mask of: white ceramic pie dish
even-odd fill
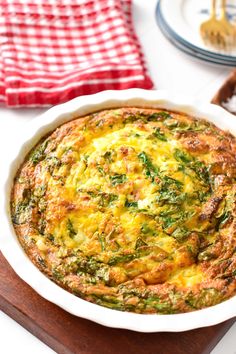
[[[11,221],[9,203],[13,179],[18,168],[31,148],[46,134],[61,124],[76,117],[99,110],[107,108],[126,106],[136,106],[162,108],[183,112],[200,118],[204,118],[214,123],[222,129],[228,130],[236,136],[236,118],[220,107],[212,104],[206,104],[202,105],[194,99],[179,96],[163,91],[149,91],[138,89],[130,89],[122,91],[106,91],[93,95],[76,98],[64,104],[52,108],[23,127],[21,131],[17,131],[17,135],[1,156],[3,167],[0,174],[1,182],[1,198],[0,202],[2,231],[0,237],[1,250],[6,258],[17,274],[43,297],[59,306],[74,315],[85,318],[110,327],[121,328],[144,332],[155,332],[168,331],[175,332],[189,330],[196,328],[214,325],[236,316],[236,296],[218,305],[205,309],[183,314],[165,315],[152,314],[152,315],[137,314],[108,309],[81,299],[61,288],[50,280],[34,266],[22,249],[15,234]]]

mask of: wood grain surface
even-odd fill
[[[185,332],[177,333],[162,333],[148,334],[133,332],[128,330],[112,329],[99,325],[87,320],[76,317],[70,314],[39,296],[35,291],[18,277],[0,252],[0,309],[10,316],[53,349],[60,354],[172,354],[206,354],[210,352],[234,322],[234,319],[215,326]]]

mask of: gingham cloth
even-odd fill
[[[11,107],[28,106],[40,106],[57,104],[68,100],[79,95],[89,94],[108,89],[124,89],[132,87],[147,88],[152,88],[153,84],[148,75],[139,43],[133,28],[131,12],[132,0],[0,0],[0,103]]]

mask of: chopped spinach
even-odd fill
[[[142,224],[141,229],[141,233],[145,235],[147,234],[154,235],[155,233],[155,231],[149,227],[151,226],[147,225],[149,224],[145,222],[145,223]]]
[[[101,193],[103,192],[99,193],[100,200],[99,201],[99,205],[105,207],[112,204],[112,203],[118,199],[118,196],[114,194],[110,193]]]
[[[231,213],[230,211],[226,211],[217,219],[217,223],[218,227],[220,227],[224,225],[230,218],[231,217]]]
[[[41,161],[46,157],[46,155],[45,151],[49,142],[49,140],[45,140],[44,142],[39,145],[40,146],[35,149],[34,149],[29,158],[30,161],[35,165]]]
[[[160,202],[164,202],[170,204],[182,204],[185,199],[186,199],[186,195],[185,193],[181,193],[183,187],[183,183],[182,182],[168,176],[164,176],[161,180],[161,187],[159,191],[159,195],[155,198],[160,204]]]
[[[97,169],[102,176],[106,176],[106,174],[104,170],[101,166],[97,166]]]
[[[166,314],[171,313],[173,312],[172,308],[172,304],[170,302],[166,301],[161,301],[159,297],[157,296],[149,296],[148,298],[143,300],[145,308],[154,308],[156,309],[158,313],[164,313]]]
[[[159,111],[161,112],[156,112],[148,115],[147,118],[148,121],[163,121],[169,119],[173,118],[172,117],[170,114],[164,111]]]
[[[175,204],[180,205],[184,202],[186,198],[186,194],[184,193],[179,193],[179,191],[175,190],[165,190],[161,189],[159,192],[160,194],[156,197],[156,201],[160,203]]]
[[[106,151],[104,155],[103,156],[105,160],[109,163],[111,163],[113,161],[112,156],[112,152],[110,151]]]
[[[129,208],[130,207],[137,208],[138,206],[138,202],[134,201],[131,201],[131,202],[126,199],[125,203],[125,207]]]
[[[77,233],[74,228],[72,221],[69,219],[68,218],[67,225],[67,230],[70,238],[74,238],[74,237]]]
[[[144,166],[146,170],[146,176],[150,178],[151,178],[152,182],[154,182],[154,177],[155,179],[156,175],[157,177],[159,172],[157,167],[153,165],[152,161],[151,160],[145,152],[141,152],[140,154],[139,152],[138,158],[140,159]]]
[[[101,247],[101,250],[102,252],[105,251],[106,247],[105,236],[103,232],[102,234],[100,234],[98,235],[98,239],[100,243]]]
[[[171,236],[175,238],[178,242],[181,242],[188,238],[189,235],[191,231],[190,231],[184,227],[177,227],[171,234]]]
[[[209,173],[207,168],[204,164],[203,162],[195,160],[189,167],[195,172],[197,176],[205,182],[208,183],[210,182],[210,178]]]
[[[119,184],[122,184],[127,181],[127,176],[124,174],[116,174],[112,176],[109,176],[112,186],[115,186]]]
[[[116,256],[111,257],[109,261],[108,260],[108,265],[112,265],[111,266],[121,263],[126,263],[133,260],[134,258],[138,258],[137,257],[136,253],[133,253],[129,254],[123,254]]]
[[[192,157],[190,155],[183,151],[178,149],[176,149],[174,154],[174,158],[175,157],[177,161],[182,162],[186,164],[187,164],[192,161]]]
[[[29,217],[30,206],[28,202],[24,201],[20,201],[22,202],[17,203],[15,207],[14,209],[13,207],[12,219],[13,223],[18,225],[26,223]]]
[[[191,155],[181,150],[177,149],[176,148],[174,155],[177,161],[181,162],[181,164],[184,164],[189,168],[196,173],[197,177],[206,183],[209,183],[210,181],[209,171],[208,170],[204,163],[191,156]]]
[[[156,128],[154,132],[153,131],[153,136],[154,136],[160,140],[163,141],[167,141],[167,137],[164,135],[165,134],[161,132],[160,128]]]
[[[135,245],[135,249],[137,249],[143,246],[147,246],[147,243],[140,237],[138,238],[137,239]]]
[[[164,122],[165,125],[171,130],[175,132],[181,133],[190,132],[200,132],[206,130],[209,126],[210,125],[206,122],[197,121],[189,122],[179,121],[174,119],[171,121]]]
[[[59,167],[61,166],[61,162],[57,157],[53,156],[50,156],[46,158],[47,162],[47,168],[50,174],[53,175],[54,169]]]

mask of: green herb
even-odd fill
[[[171,187],[178,190],[182,190],[183,184],[182,182],[177,180],[173,178],[168,176],[164,176],[162,179],[161,184],[162,184],[162,188],[167,188]]]
[[[46,155],[45,151],[49,142],[49,140],[46,140],[41,144],[35,149],[34,149],[29,158],[30,161],[35,165],[41,161],[46,157]]]
[[[157,138],[162,141],[167,141],[167,139],[165,135],[160,131],[160,128],[156,128],[154,132],[153,131],[153,135]]]
[[[38,256],[37,259],[38,263],[43,267],[45,268],[46,266],[44,259],[40,256]]]
[[[206,183],[208,183],[210,182],[210,178],[208,170],[204,164],[203,162],[197,160],[187,153],[181,150],[177,149],[176,148],[174,155],[174,156],[176,159],[178,161],[185,164],[186,166],[195,172],[198,178],[202,180]]]
[[[141,152],[138,156],[138,157],[141,161],[145,167],[146,171],[146,176],[150,178],[151,178],[152,182],[154,182],[154,179],[157,175],[158,177],[158,168],[154,166],[151,160],[145,152]]]
[[[48,240],[49,240],[53,243],[55,239],[53,235],[52,234],[48,234],[47,236]]]
[[[164,111],[160,111],[162,112],[156,112],[152,114],[150,114],[147,116],[147,120],[150,121],[163,121],[168,119],[172,119],[172,116],[168,113]]]
[[[127,181],[127,176],[124,174],[116,174],[112,176],[109,176],[112,186],[115,186],[119,184],[122,184]]]
[[[112,265],[111,266],[115,265],[119,263],[126,263],[133,260],[135,258],[137,258],[137,254],[136,253],[133,253],[129,254],[125,254],[111,257],[109,261],[108,260],[108,265]]]
[[[163,224],[163,228],[166,229],[173,225],[177,222],[179,221],[179,217],[173,218],[175,217],[169,216],[165,216],[167,217],[162,217]]]
[[[112,204],[112,203],[118,199],[118,196],[114,194],[110,193],[101,193],[100,198],[99,205],[103,206],[104,207],[105,207]]]
[[[131,202],[126,199],[125,203],[125,207],[129,208],[130,207],[137,208],[138,206],[138,202],[133,201]]]
[[[18,225],[26,223],[30,216],[29,214],[30,208],[30,207],[29,203],[25,201],[20,201],[22,202],[17,203],[13,211],[12,216],[12,221],[13,223]]]
[[[105,176],[106,174],[104,170],[101,166],[98,166],[97,168],[99,172],[102,176]]]
[[[104,155],[103,156],[105,160],[109,163],[111,163],[113,161],[112,158],[112,152],[110,151],[106,151]]]
[[[60,273],[57,269],[53,269],[52,272],[52,277],[56,280],[61,281],[64,277],[63,278],[63,274]]]
[[[53,175],[54,169],[60,167],[62,163],[61,162],[57,157],[54,156],[50,156],[46,158],[47,164],[47,168],[50,174]]]
[[[200,191],[195,192],[197,193],[197,198],[198,198],[200,202],[204,202],[206,199],[208,194],[206,192]]]
[[[193,309],[197,309],[197,308],[194,304],[194,298],[189,296],[185,301],[186,304]]]
[[[44,235],[47,222],[46,221],[44,218],[40,218],[38,222],[38,230],[41,235]]]
[[[101,250],[102,252],[105,251],[106,247],[105,237],[103,233],[101,234],[99,234],[98,237],[101,247]]]
[[[195,160],[189,167],[195,172],[197,176],[205,182],[208,183],[210,182],[210,178],[209,173],[207,168],[204,164],[203,162]]]
[[[163,203],[171,204],[175,204],[180,205],[184,202],[186,198],[186,194],[184,193],[180,194],[178,191],[174,190],[162,190],[162,188],[159,192],[160,194],[156,197],[156,201],[160,203],[165,202]]]
[[[221,227],[222,226],[228,221],[231,216],[231,215],[230,211],[226,211],[218,218],[217,222],[218,220],[218,225]]]
[[[67,228],[69,236],[69,237],[74,238],[74,237],[77,233],[74,228],[72,221],[69,219],[68,218],[67,224]]]
[[[192,157],[190,155],[183,151],[178,149],[176,149],[174,155],[174,156],[176,159],[176,160],[187,164],[192,161]]]
[[[214,305],[215,305],[220,302],[221,299],[222,301],[222,293],[218,290],[215,288],[203,288],[197,296],[196,296],[191,291],[185,301],[185,303],[189,305],[191,308],[195,309],[199,309],[203,307],[208,307]]]
[[[105,283],[109,283],[109,267],[103,263],[97,260],[92,256],[86,257],[78,256],[76,261],[77,269],[77,273],[79,274],[80,272],[91,275],[98,279],[102,279]]]
[[[172,304],[167,301],[161,301],[159,297],[155,296],[149,296],[148,298],[143,300],[144,302],[145,308],[151,307],[149,308],[154,308],[156,309],[158,313],[166,313],[164,314],[172,313],[173,311],[171,305]]]
[[[133,260],[134,259],[142,257],[149,255],[153,248],[152,246],[148,247],[147,245],[147,247],[143,245],[142,247],[140,246],[138,250],[135,251],[137,252],[126,254],[122,254],[111,257],[109,261],[108,260],[108,265],[115,265],[121,263],[127,263]],[[159,248],[158,249],[159,251]]]
[[[159,191],[159,195],[155,199],[159,202],[165,202],[171,204],[182,204],[186,197],[186,193],[181,193],[183,187],[183,183],[182,182],[168,176],[164,176],[161,180],[161,187]]]
[[[169,129],[179,133],[190,132],[194,132],[198,131],[199,132],[203,131],[207,129],[209,125],[205,122],[200,122],[196,121],[192,122],[187,122],[179,121],[174,119],[171,121],[164,122],[165,125],[168,126]]]
[[[147,246],[147,243],[140,237],[136,240],[135,249],[137,249],[143,246]]]
[[[141,229],[141,233],[147,235],[145,234],[149,234],[154,235],[155,233],[155,231],[150,228],[148,224],[148,222],[147,224],[146,222],[142,224]]]
[[[186,237],[187,239],[190,233],[190,231],[184,227],[178,227],[180,228],[176,228],[173,233],[172,231],[172,233],[171,236],[175,238],[178,242],[182,242],[182,241],[186,240]]]

